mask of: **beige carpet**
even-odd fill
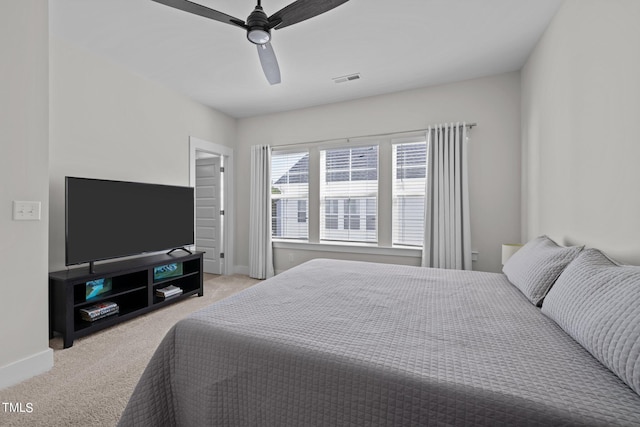
[[[204,296],[199,298],[195,296],[84,338],[76,340],[71,348],[62,350],[62,340],[58,337],[49,342],[54,351],[54,368],[48,372],[17,385],[0,391],[0,402],[22,403],[24,408],[29,402],[34,410],[30,413],[5,413],[4,405],[0,406],[0,426],[115,426],[137,382],[154,351],[166,333],[178,320],[199,309],[251,286],[259,282],[244,275],[222,276],[205,275]]]

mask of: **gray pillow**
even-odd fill
[[[583,246],[563,247],[558,245],[547,236],[541,236],[528,242],[510,258],[504,266],[503,271],[509,280],[513,284],[536,306],[540,306],[546,294],[567,265],[579,254]]]
[[[640,266],[621,266],[596,249],[586,249],[564,271],[548,294],[542,307],[542,312],[552,319],[565,331],[637,393],[640,394]]]

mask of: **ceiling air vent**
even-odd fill
[[[336,83],[342,83],[346,82],[360,79],[361,77],[359,73],[354,73],[354,74],[338,77],[332,79]]]

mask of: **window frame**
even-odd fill
[[[417,234],[416,239],[402,238],[398,234],[408,234],[411,232],[405,230],[412,227],[407,223],[398,224],[402,211],[409,201],[413,199],[425,199],[425,182],[427,174],[427,159],[428,153],[426,135],[422,137],[400,138],[392,140],[392,174],[391,178],[392,194],[391,218],[392,226],[392,242],[393,246],[406,246],[422,248],[422,243],[417,243],[422,241],[424,236],[424,223],[420,224],[417,231],[411,234]],[[398,148],[407,145],[424,145],[424,163],[413,163],[400,166]],[[414,171],[424,169],[423,176],[416,176],[406,171]],[[424,219],[424,212],[425,204],[423,201],[422,211],[418,217]],[[402,170],[402,177],[397,176]],[[401,217],[406,219],[406,214]]]
[[[309,173],[308,216],[309,236],[308,240],[289,240],[273,238],[274,247],[304,250],[316,250],[330,252],[341,252],[414,257],[419,256],[422,251],[422,246],[410,246],[393,244],[392,221],[393,202],[392,189],[392,145],[406,141],[426,140],[426,132],[402,132],[393,134],[319,142],[292,144],[285,146],[273,146],[273,152],[298,151],[309,150]],[[320,227],[333,217],[334,221],[343,222],[342,213],[329,213],[328,209],[333,209],[320,203],[320,183],[322,172],[320,166],[320,151],[328,149],[352,148],[375,145],[378,149],[378,195],[375,208],[376,212],[377,243],[347,242],[320,239]],[[366,209],[364,204],[361,208],[361,228],[366,228],[367,220]]]
[[[309,193],[309,183],[310,173],[308,163],[309,149],[295,149],[293,150],[280,150],[276,151],[272,150],[272,175],[270,179],[271,185],[271,216],[272,231],[271,236],[272,240],[288,240],[309,241],[309,223],[308,219]],[[274,158],[289,156],[299,157],[278,179],[274,181]],[[307,156],[307,167],[306,172],[302,171],[291,171]],[[305,221],[300,221],[300,201],[306,202],[307,211],[304,215],[306,219]],[[279,203],[283,211],[291,211],[290,215],[284,215],[280,217],[274,217],[274,211],[276,211]],[[290,194],[282,193],[275,193],[273,190],[284,187],[291,186],[292,190]],[[274,236],[279,227],[283,229],[286,235]],[[285,182],[277,183],[286,177]],[[306,174],[306,180],[300,178]],[[290,234],[286,231],[290,229],[293,230]],[[290,177],[294,177],[293,181]],[[281,195],[274,197],[277,194]]]
[[[319,189],[318,196],[320,205],[321,219],[319,226],[319,241],[346,244],[370,244],[375,245],[379,243],[378,230],[367,230],[366,225],[366,211],[366,206],[361,206],[362,202],[369,198],[378,198],[380,183],[379,177],[380,159],[380,146],[378,140],[365,140],[358,144],[346,144],[339,146],[319,147]],[[327,200],[340,199],[338,210],[338,228],[327,228],[326,208],[322,209]],[[353,179],[354,176],[373,176],[376,180],[362,179]],[[338,175],[344,177],[348,175],[348,179],[334,180],[328,177]],[[336,152],[348,152],[348,156],[342,153],[332,159],[331,155]],[[373,149],[373,156],[364,156]],[[360,159],[364,158],[364,164]]]

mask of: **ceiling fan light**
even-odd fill
[[[254,29],[247,32],[247,38],[253,43],[258,45],[262,45],[268,43],[271,37],[269,32],[261,29]]]

